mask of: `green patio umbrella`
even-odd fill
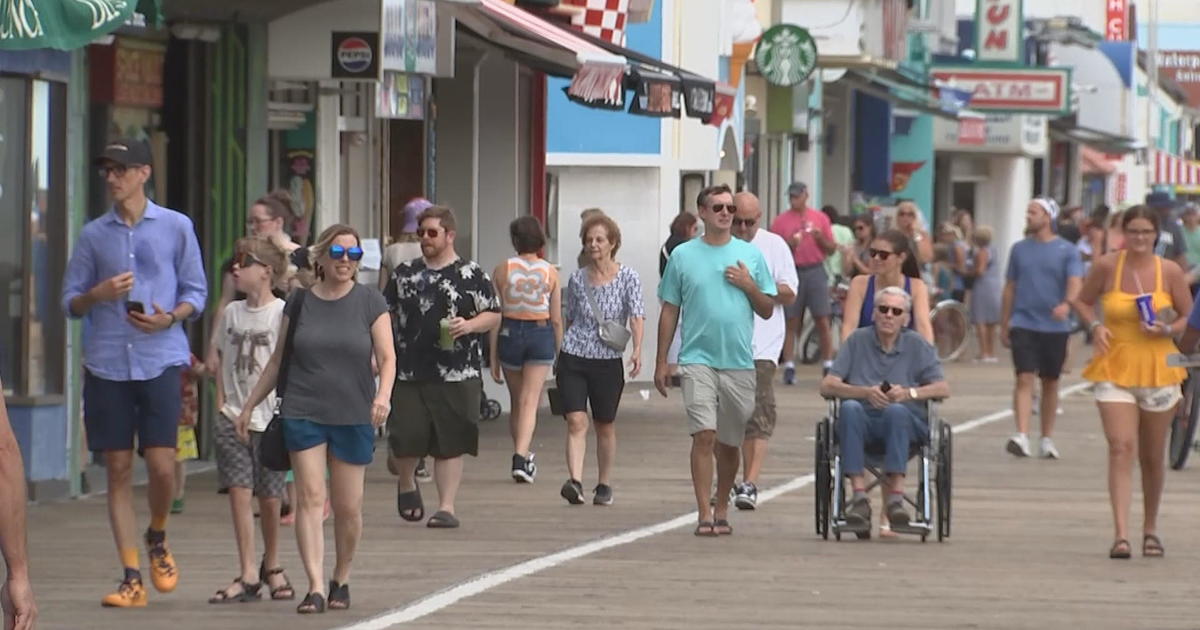
[[[21,50],[45,48],[69,50],[81,47],[125,24],[136,11],[145,16],[147,25],[157,27],[162,23],[161,0],[0,0],[0,50]]]

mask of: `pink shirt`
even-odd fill
[[[812,227],[821,231],[827,240],[833,241],[831,222],[826,214],[812,208],[808,208],[802,213],[793,210],[789,210],[779,215],[771,225],[770,230],[784,238],[786,242],[791,242],[792,236],[799,231],[805,231],[806,223],[811,223]],[[820,264],[824,262],[826,255],[812,236],[805,234],[793,250],[793,256],[796,266],[808,266]]]

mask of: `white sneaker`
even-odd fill
[[[1006,445],[1007,452],[1018,457],[1029,457],[1031,454],[1029,441],[1027,435],[1023,433],[1016,433],[1008,441]]]
[[[1039,451],[1042,458],[1051,459],[1059,459],[1060,455],[1053,441],[1050,437],[1043,436],[1041,439]]]

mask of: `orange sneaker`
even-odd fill
[[[152,543],[147,533],[147,547],[152,581],[157,591],[164,593],[172,592],[176,588],[178,581],[178,570],[173,557],[166,545],[165,540]]]
[[[122,582],[116,591],[105,596],[102,600],[102,606],[126,608],[135,607],[146,607],[148,602],[147,592],[140,579],[130,579]]]

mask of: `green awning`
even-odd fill
[[[0,0],[0,50],[23,50],[45,48],[72,50],[86,45],[126,24],[135,12],[143,14],[147,26],[158,27],[162,22],[160,0]]]

